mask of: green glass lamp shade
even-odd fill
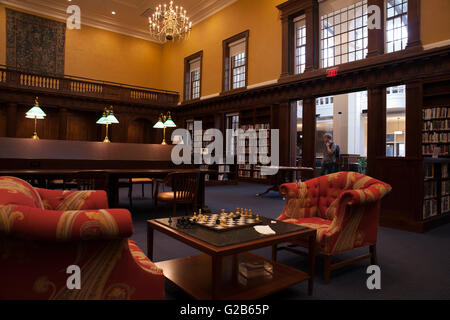
[[[176,127],[176,125],[170,117],[169,118],[164,124],[164,126],[169,128],[172,127]]]
[[[26,118],[33,119],[44,119],[46,116],[45,112],[38,106],[33,106],[26,114]]]
[[[105,125],[107,122],[107,117],[105,116],[103,116],[95,123]]]
[[[160,118],[159,121],[152,127],[158,129],[163,129],[165,127],[162,121],[161,120]]]
[[[106,119],[106,122],[109,124],[117,124],[119,123],[118,119],[113,115],[115,114],[109,114]]]

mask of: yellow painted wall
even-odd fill
[[[66,48],[65,73],[69,75],[79,76],[134,85],[158,88],[162,88],[160,66],[162,51],[162,45],[147,41],[103,30],[82,25],[81,30],[66,30]]]
[[[245,30],[250,30],[249,43],[249,64],[248,81],[249,85],[278,79],[281,73],[281,23],[279,19],[279,11],[275,6],[285,1],[281,0],[239,0],[193,27],[189,40],[182,42],[165,44],[163,48],[163,88],[182,92],[183,86],[184,58],[203,49],[202,97],[220,92],[222,87],[222,41]]]
[[[450,39],[450,1],[446,0],[421,0],[421,34],[422,44],[425,45]]]
[[[162,45],[136,38],[82,25],[81,30],[66,30],[65,56],[65,74],[90,78],[98,80],[103,80],[148,87],[162,88],[160,66],[162,51]],[[6,19],[5,6],[0,4],[0,64],[6,64]],[[35,15],[43,16],[35,13],[11,7],[11,9]]]
[[[170,43],[162,45],[82,25],[82,31],[66,30],[66,50],[65,73],[72,75],[178,91],[181,93],[183,88],[183,58],[203,49],[203,80],[202,96],[220,93],[222,85],[222,40],[246,30],[250,30],[249,47],[249,63],[248,84],[251,85],[277,79],[281,72],[281,24],[276,6],[285,0],[240,0],[194,26],[189,40],[179,43]],[[421,0],[421,38],[424,45],[450,39],[450,0]],[[0,64],[6,64],[6,23],[5,6],[0,4]]]

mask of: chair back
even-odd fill
[[[199,183],[199,177],[200,177],[199,173],[175,172],[168,175],[168,179],[174,193],[174,202],[192,202],[196,201]]]
[[[109,181],[109,176],[106,172],[100,171],[94,171],[90,172],[79,172],[73,176],[72,180],[76,181],[77,186],[79,190],[107,190]]]

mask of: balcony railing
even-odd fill
[[[31,89],[46,92],[50,92],[87,97],[103,98],[127,103],[140,103],[154,105],[171,105],[175,106],[179,100],[179,94],[176,92],[116,83],[66,75],[62,76],[47,75],[39,74],[28,71],[13,69],[0,64],[0,87],[6,87],[24,89]]]

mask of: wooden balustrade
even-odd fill
[[[35,73],[12,69],[0,66],[0,87],[5,87],[37,90],[45,92],[50,92],[80,96],[92,97],[118,101],[126,103],[134,103],[169,106],[174,106],[178,103],[179,97],[178,92],[160,90],[156,89],[130,86],[129,85],[69,76],[56,76],[35,74]]]

